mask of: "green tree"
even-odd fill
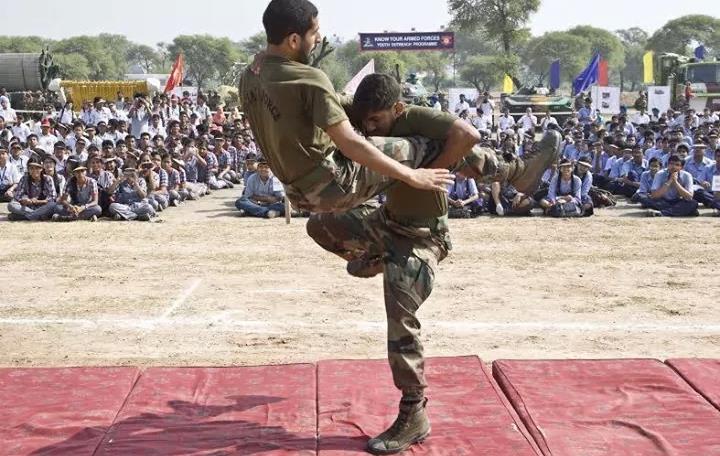
[[[90,64],[84,56],[77,54],[69,54],[55,53],[53,57],[54,64],[58,66],[59,73],[58,77],[68,80],[86,80],[90,79],[90,72],[91,74]]]
[[[252,56],[261,51],[265,50],[267,44],[267,40],[265,32],[259,32],[240,42],[239,45],[242,52],[250,56]]]
[[[109,53],[107,48],[98,37],[88,36],[78,36],[61,40],[54,44],[50,51],[58,54],[73,55],[79,55],[85,58],[89,67],[88,79],[96,80],[121,79],[127,66],[126,61],[122,68],[118,68],[115,60]],[[125,52],[122,59],[126,58]]]
[[[480,32],[484,39],[497,43],[501,54],[505,57],[502,61],[505,66],[504,71],[511,76],[517,86],[522,86],[521,80],[517,77],[519,66],[509,67],[511,63],[520,61],[510,56],[518,54],[522,46],[531,37],[526,27],[531,15],[537,11],[541,0],[448,0],[449,8],[453,18],[450,24],[460,32],[465,33]]]
[[[471,84],[480,92],[490,90],[490,88],[499,83],[504,73],[498,64],[496,56],[470,56],[463,64],[460,70],[460,76],[462,80]]]
[[[538,83],[543,84],[548,76],[551,63],[558,58],[561,64],[561,80],[571,81],[586,65],[591,53],[591,45],[589,41],[579,36],[566,32],[548,32],[541,36],[532,39],[528,44],[524,54],[524,61],[531,72],[537,76]]]
[[[0,53],[33,53],[40,52],[45,47],[51,44],[53,41],[37,36],[0,36]]]
[[[230,40],[226,38],[218,38],[207,35],[181,35],[174,38],[173,43],[168,46],[173,61],[181,51],[184,56],[188,76],[201,88],[211,81],[218,81],[229,73],[235,63],[241,56]]]
[[[711,47],[720,47],[720,19],[711,16],[703,15],[687,15],[672,20],[668,22],[654,33],[649,39],[647,43],[647,49],[657,52],[671,52],[683,55],[691,54],[689,47],[694,41],[705,44]]]
[[[607,60],[609,68],[615,70],[622,70],[625,62],[625,49],[622,43],[618,37],[612,33],[606,30],[585,25],[574,27],[567,32],[583,39],[590,43],[590,54],[600,53],[602,58]]]
[[[128,40],[124,35],[114,34],[108,34],[104,33],[99,35],[95,38],[103,50],[110,58],[113,63],[113,70],[107,79],[115,79],[122,80],[127,72],[129,67],[128,62],[128,54],[130,50],[135,44]]]
[[[439,51],[425,52],[419,56],[420,63],[426,73],[426,77],[424,79],[424,84],[429,90],[431,85],[435,92],[439,91],[440,87],[444,85],[448,81],[447,77],[448,73],[448,67],[451,63],[451,55],[445,52]]]
[[[453,16],[452,23],[462,30],[472,30],[478,28],[482,30],[486,36],[499,42],[505,55],[514,52],[514,46],[528,36],[525,26],[529,20],[531,14],[536,12],[540,5],[540,0],[449,0],[449,9]]]
[[[127,56],[129,64],[130,63],[139,65],[146,73],[152,73],[159,66],[160,58],[160,54],[153,48],[147,45],[134,45],[130,47]]]
[[[638,86],[642,85],[643,81],[643,57],[648,38],[648,33],[637,27],[633,27],[628,29],[618,30],[616,32],[622,43],[625,49],[625,64],[623,69],[620,73],[620,83],[621,91],[625,91],[625,84],[630,84],[630,91],[635,91]]]

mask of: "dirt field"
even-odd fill
[[[143,365],[235,365],[313,361],[326,358],[385,357],[385,328],[381,278],[362,280],[348,277],[340,260],[316,247],[304,232],[305,220],[265,220],[237,218],[232,202],[236,192],[216,192],[209,198],[164,212],[164,224],[100,222],[94,224],[8,223],[0,214],[0,268],[4,271],[0,299],[0,366]],[[720,254],[720,219],[707,216],[679,220],[643,218],[637,208],[613,208],[591,219],[576,220],[479,218],[451,223],[455,250],[441,266],[433,295],[420,311],[428,356],[477,354],[487,361],[499,358],[720,356],[720,282],[714,279]]]

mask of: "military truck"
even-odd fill
[[[517,117],[525,114],[527,108],[531,108],[534,114],[539,116],[548,111],[557,119],[558,123],[562,125],[566,119],[573,114],[573,99],[570,97],[550,94],[547,88],[540,86],[534,87],[522,87],[513,94],[501,93],[501,109],[507,108],[510,114]]]
[[[720,61],[699,61],[694,58],[671,53],[664,53],[657,56],[655,64],[655,84],[664,85],[671,87],[671,104],[673,108],[678,109],[689,107],[701,112],[706,106],[716,111],[720,109]],[[686,82],[690,82],[692,94],[689,105],[685,96],[685,90]]]

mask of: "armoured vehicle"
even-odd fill
[[[535,87],[523,87],[513,94],[501,94],[501,109],[507,108],[512,116],[523,116],[528,108],[532,108],[533,113],[538,114],[544,114],[547,110],[556,118],[561,125],[573,112],[573,99],[570,97],[550,94],[547,88],[539,86]]]
[[[706,106],[716,111],[720,109],[720,61],[699,61],[693,58],[670,53],[663,53],[656,58],[655,71],[656,84],[670,86],[672,105],[676,109],[689,107],[701,112]],[[692,96],[688,107],[685,91],[687,82],[689,82]]]

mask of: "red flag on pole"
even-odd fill
[[[598,76],[598,85],[605,87],[609,85],[608,61],[602,58],[599,63]]]
[[[164,91],[165,94],[173,90],[177,86],[181,84],[183,79],[184,73],[184,58],[181,52],[177,57],[177,58],[172,68],[167,81]]]

